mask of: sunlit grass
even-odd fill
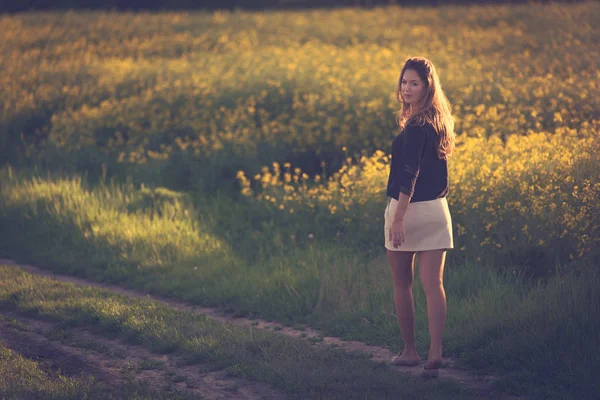
[[[54,246],[62,246],[66,249],[74,246],[78,248],[75,258],[93,268],[110,269],[116,260],[143,275],[148,270],[170,268],[173,264],[186,265],[191,269],[194,263],[202,259],[223,262],[233,259],[226,243],[203,228],[196,218],[188,196],[165,189],[151,189],[145,188],[135,191],[121,190],[114,186],[106,185],[92,192],[86,189],[80,178],[48,180],[37,178],[23,185],[2,185],[3,209],[11,215],[25,214],[31,219],[46,220],[44,226],[37,226],[36,231],[48,233],[57,228],[61,231],[54,234]],[[210,267],[212,263],[204,260],[205,269]],[[87,258],[89,252],[93,252],[95,256]],[[109,250],[105,254],[97,249]]]

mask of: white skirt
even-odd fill
[[[393,242],[389,240],[389,230],[392,224],[397,204],[397,200],[389,197],[385,211],[384,222],[385,248],[392,251],[422,251],[442,249],[449,250],[454,248],[451,217],[446,197],[433,200],[420,202],[409,203],[404,218],[405,242],[396,248],[393,247]]]

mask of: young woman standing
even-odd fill
[[[443,273],[446,251],[453,248],[451,217],[446,199],[449,184],[447,161],[454,147],[454,123],[448,100],[443,92],[434,66],[427,58],[415,57],[407,60],[401,71],[395,95],[401,106],[398,116],[398,123],[402,131],[392,141],[392,158],[387,188],[388,203],[385,212],[385,245],[394,285],[394,304],[405,349],[391,361],[391,365],[419,365],[420,358],[415,345],[414,322],[414,307],[412,291],[415,253],[418,257],[420,278],[426,295],[430,337],[431,341],[427,362],[422,375],[436,377],[442,364],[442,340],[446,319],[446,299],[443,284]]]

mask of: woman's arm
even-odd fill
[[[392,243],[395,248],[397,248],[403,244],[405,240],[405,235],[403,221],[404,216],[407,207],[410,201],[410,197],[404,193],[400,192],[392,224],[389,230],[389,239]]]
[[[406,194],[402,192],[399,193],[399,198],[397,203],[395,212],[394,217],[394,221],[403,221],[404,216],[408,205],[410,201],[410,197]]]

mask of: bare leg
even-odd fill
[[[404,349],[398,359],[406,361],[420,360],[416,347],[415,342],[414,305],[413,299],[412,288],[414,277],[414,252],[391,251],[387,249],[387,254],[392,274],[394,291],[394,304],[402,338],[404,342]]]
[[[427,305],[429,329],[431,342],[428,358],[428,363],[433,366],[441,364],[442,358],[442,339],[445,327],[447,308],[445,292],[443,285],[443,273],[446,253],[445,250],[432,250],[430,251],[419,252],[419,271],[420,277],[427,300]]]

